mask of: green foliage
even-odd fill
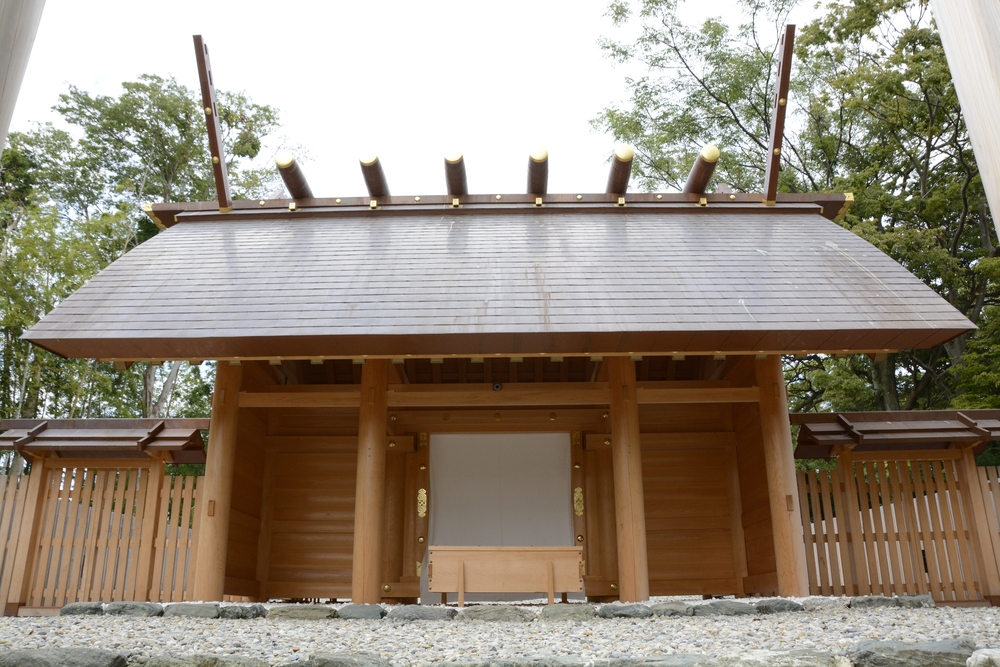
[[[158,231],[142,212],[142,204],[150,202],[212,200],[215,192],[200,95],[170,79],[145,74],[136,81],[123,83],[121,96],[92,95],[72,85],[56,106],[66,126],[37,125],[28,132],[9,134],[9,145],[0,158],[0,408],[0,418],[73,417],[208,416],[214,368],[173,361],[159,366],[136,364],[124,372],[95,360],[61,359],[20,339],[21,334],[92,276]],[[235,198],[259,198],[276,184],[276,172],[256,162],[265,139],[278,127],[278,112],[272,107],[255,104],[246,94],[219,91],[218,98],[232,189]]]
[[[786,360],[791,409],[799,411],[997,407],[1000,353],[1000,273],[996,237],[976,163],[944,53],[925,0],[842,0],[825,4],[821,17],[803,28],[797,36],[779,190],[854,192],[855,202],[842,224],[886,252],[981,327],[979,331],[930,350],[904,350],[887,355],[838,358],[822,355]],[[731,21],[710,17],[697,26],[686,25],[677,17],[677,0],[615,0],[608,13],[615,24],[638,23],[639,36],[632,44],[602,43],[611,58],[644,64],[648,75],[629,81],[633,95],[626,106],[606,108],[593,122],[594,126],[636,146],[636,169],[642,188],[680,188],[696,153],[705,143],[717,143],[723,152],[714,180],[744,191],[759,191],[762,184],[776,72],[775,49],[793,0],[742,0],[742,16]]]

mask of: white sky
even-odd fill
[[[47,0],[10,130],[27,130],[31,121],[58,120],[51,108],[70,83],[94,94],[119,95],[121,82],[145,73],[176,77],[181,83],[197,90],[197,73],[191,34],[202,33],[209,48],[217,88],[246,91],[256,102],[274,105],[281,111],[281,142],[305,148],[302,163],[316,196],[350,196],[366,194],[357,158],[372,149],[380,155],[393,195],[444,194],[443,155],[454,147],[464,151],[471,193],[522,192],[525,186],[528,151],[539,144],[548,147],[550,158],[549,192],[603,192],[613,140],[592,130],[588,122],[605,107],[627,98],[624,79],[629,72],[606,59],[596,43],[601,36],[622,37],[604,14],[608,0],[506,0],[502,2],[446,1],[421,2],[187,1]],[[709,15],[734,16],[735,0],[687,2],[684,13],[694,21]]]

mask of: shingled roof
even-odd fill
[[[518,354],[863,352],[933,346],[975,328],[964,316],[896,262],[859,237],[822,216],[816,204],[788,204],[771,207],[713,204],[709,206],[637,206],[489,208],[404,207],[394,210],[322,207],[298,212],[272,207],[258,211],[171,213],[171,227],[119,259],[49,313],[24,337],[63,356],[126,359],[211,359],[383,355]]]

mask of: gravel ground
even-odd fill
[[[155,654],[181,655],[196,653],[233,654],[261,658],[275,665],[304,658],[314,651],[375,652],[399,665],[423,665],[438,661],[565,656],[581,658],[646,657],[675,653],[695,653],[729,657],[753,649],[781,650],[799,648],[842,654],[851,644],[866,639],[928,641],[970,636],[980,648],[1000,648],[1000,608],[937,608],[923,609],[884,608],[867,610],[841,608],[771,615],[726,617],[678,617],[635,619],[596,619],[584,622],[484,623],[420,621],[416,622],[337,620],[314,621],[242,620],[210,620],[175,617],[143,618],[84,616],[22,618],[0,617],[0,649],[89,646],[127,652],[131,664],[140,664]],[[698,603],[689,598],[654,598],[649,604],[678,599]],[[541,605],[523,605],[527,609],[538,612]]]

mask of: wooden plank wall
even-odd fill
[[[744,444],[733,430],[733,407],[727,404],[691,404],[667,406],[640,406],[640,420],[650,588],[651,595],[703,594],[741,594],[748,568],[743,525],[746,514],[740,480],[742,476],[738,452]],[[617,597],[617,564],[614,493],[610,446],[606,444],[605,436],[590,434],[581,455],[585,513],[581,520],[586,573],[585,587],[588,597],[597,600]],[[760,484],[767,528],[764,534],[770,546],[770,576],[776,582],[766,486]],[[756,436],[743,434],[759,451],[761,471],[763,460],[758,419]]]
[[[238,419],[238,441],[234,465],[232,499],[226,563],[225,594],[257,598],[260,594],[260,586],[257,580],[257,564],[261,525],[263,485],[264,481],[264,441],[266,426],[256,415],[247,410],[241,410]]]
[[[984,599],[978,569],[983,565],[973,539],[970,512],[963,497],[959,450],[947,450],[932,460],[846,461],[843,470],[797,472],[809,571],[810,593],[826,595],[901,595],[930,594],[939,602],[969,603]],[[980,471],[991,491],[996,491],[996,472]],[[996,495],[987,498],[987,506],[997,510]]]
[[[38,538],[30,553],[29,595],[26,604],[32,607],[58,607],[74,601],[180,601],[188,598],[193,578],[193,541],[196,531],[193,514],[197,477],[166,478],[160,491],[159,516],[155,506],[148,507],[146,489],[151,480],[149,466],[130,468],[60,468],[49,465],[32,473],[44,475]],[[13,556],[22,526],[22,499],[29,475],[16,478],[0,477],[0,554],[4,554],[0,574],[0,599],[8,599]],[[144,533],[152,537],[152,544],[143,540]]]
[[[741,493],[742,523],[745,539],[747,574],[744,586],[746,594],[777,594],[777,575],[765,463],[759,410],[758,406],[749,404],[733,405],[733,424],[737,442],[737,459]]]
[[[264,491],[271,508],[267,520],[269,534],[266,552],[267,567],[262,570],[262,598],[341,598],[351,596],[351,585],[357,452],[356,435],[351,442],[340,442],[343,438],[315,436],[271,436],[267,439],[268,457],[268,488]]]
[[[741,594],[744,563],[737,546],[742,542],[739,487],[733,483],[736,466],[735,436],[732,432],[700,433],[643,434],[641,439],[650,589],[650,595],[676,595],[687,594],[724,595]]]

